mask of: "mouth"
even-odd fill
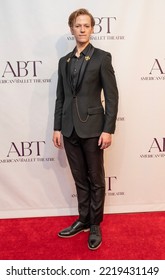
[[[79,35],[80,38],[85,38],[87,36],[85,35]]]

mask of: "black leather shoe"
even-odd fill
[[[60,232],[58,234],[59,237],[68,238],[74,236],[79,233],[83,231],[85,231],[83,232],[89,231],[90,226],[89,223],[82,223],[82,222],[78,220],[76,221],[69,227],[64,229]]]
[[[100,227],[99,225],[92,225],[90,228],[90,233],[88,241],[88,248],[92,250],[95,250],[101,245],[102,241],[102,237]]]

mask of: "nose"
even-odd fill
[[[80,31],[81,33],[85,32],[85,30],[84,26],[81,26],[81,30]]]

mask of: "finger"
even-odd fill
[[[106,146],[103,142],[102,145],[101,144],[100,149],[105,149],[106,147]]]
[[[57,142],[57,148],[62,149],[63,148],[61,139],[58,139]]]
[[[55,147],[58,148],[60,147],[60,140],[59,142],[58,138],[54,138],[53,141]]]
[[[100,146],[102,142],[102,138],[100,137],[98,141],[98,146]]]

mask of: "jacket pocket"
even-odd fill
[[[104,113],[104,111],[103,107],[99,106],[101,107],[96,107],[88,108],[88,115],[91,115]]]

